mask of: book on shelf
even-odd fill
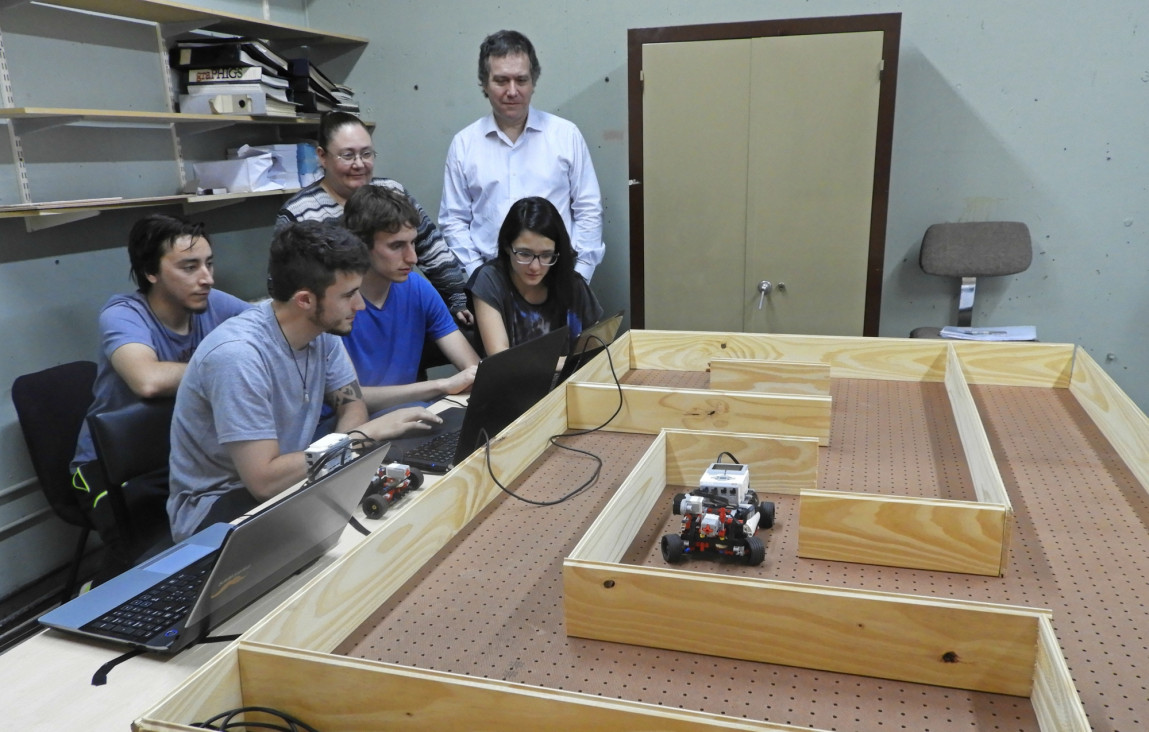
[[[221,93],[183,94],[179,95],[179,109],[182,114],[205,114],[283,117],[292,118],[298,117],[299,109],[296,104],[270,97],[263,91],[254,91],[239,93],[231,91]]]
[[[275,73],[283,75],[288,74],[288,63],[286,59],[270,49],[264,40],[247,37],[229,36],[225,37],[177,41],[176,45],[169,51],[169,65],[174,68],[185,68],[236,65],[261,66]]]
[[[286,89],[289,85],[288,78],[271,73],[261,66],[252,66],[241,65],[235,66],[210,67],[187,69],[182,79],[186,87],[196,86],[206,84],[242,84],[261,83],[273,87]]]
[[[306,113],[320,113],[334,111],[337,107],[336,103],[332,100],[316,92],[309,90],[304,91],[292,90],[292,98],[295,103],[299,105],[299,111]]]
[[[188,85],[186,95],[211,95],[226,94],[231,95],[261,93],[266,95],[270,99],[275,99],[287,103],[292,102],[287,89],[268,85],[262,82],[255,83],[225,83]]]
[[[288,62],[288,71],[291,77],[309,80],[310,84],[318,89],[330,94],[338,85],[333,81],[316,65],[306,58],[290,58]]]

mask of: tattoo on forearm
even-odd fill
[[[327,393],[325,396],[325,403],[334,409],[339,409],[342,405],[358,401],[362,401],[363,397],[361,388],[359,382],[356,380],[341,388]]]

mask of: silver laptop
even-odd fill
[[[271,505],[239,523],[216,523],[160,554],[38,618],[40,623],[52,628],[160,652],[175,653],[205,636],[210,630],[334,546],[367,489],[390,445],[384,444]]]

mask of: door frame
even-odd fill
[[[894,112],[900,39],[901,13],[838,16],[628,29],[628,102],[630,237],[630,315],[632,328],[645,328],[644,196],[643,143],[642,55],[644,44],[877,31],[883,32],[883,69],[879,100],[873,188],[870,224],[863,336],[877,336],[879,328],[886,228],[887,224]]]

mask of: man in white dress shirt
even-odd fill
[[[576,270],[589,282],[603,255],[601,194],[587,146],[577,127],[569,121],[529,106],[541,69],[532,43],[518,31],[503,30],[486,37],[480,46],[479,82],[493,112],[468,126],[453,138],[446,161],[439,227],[469,276],[483,263],[497,257],[497,234],[512,203],[527,196],[543,196],[556,205],[566,225],[577,257]]]

